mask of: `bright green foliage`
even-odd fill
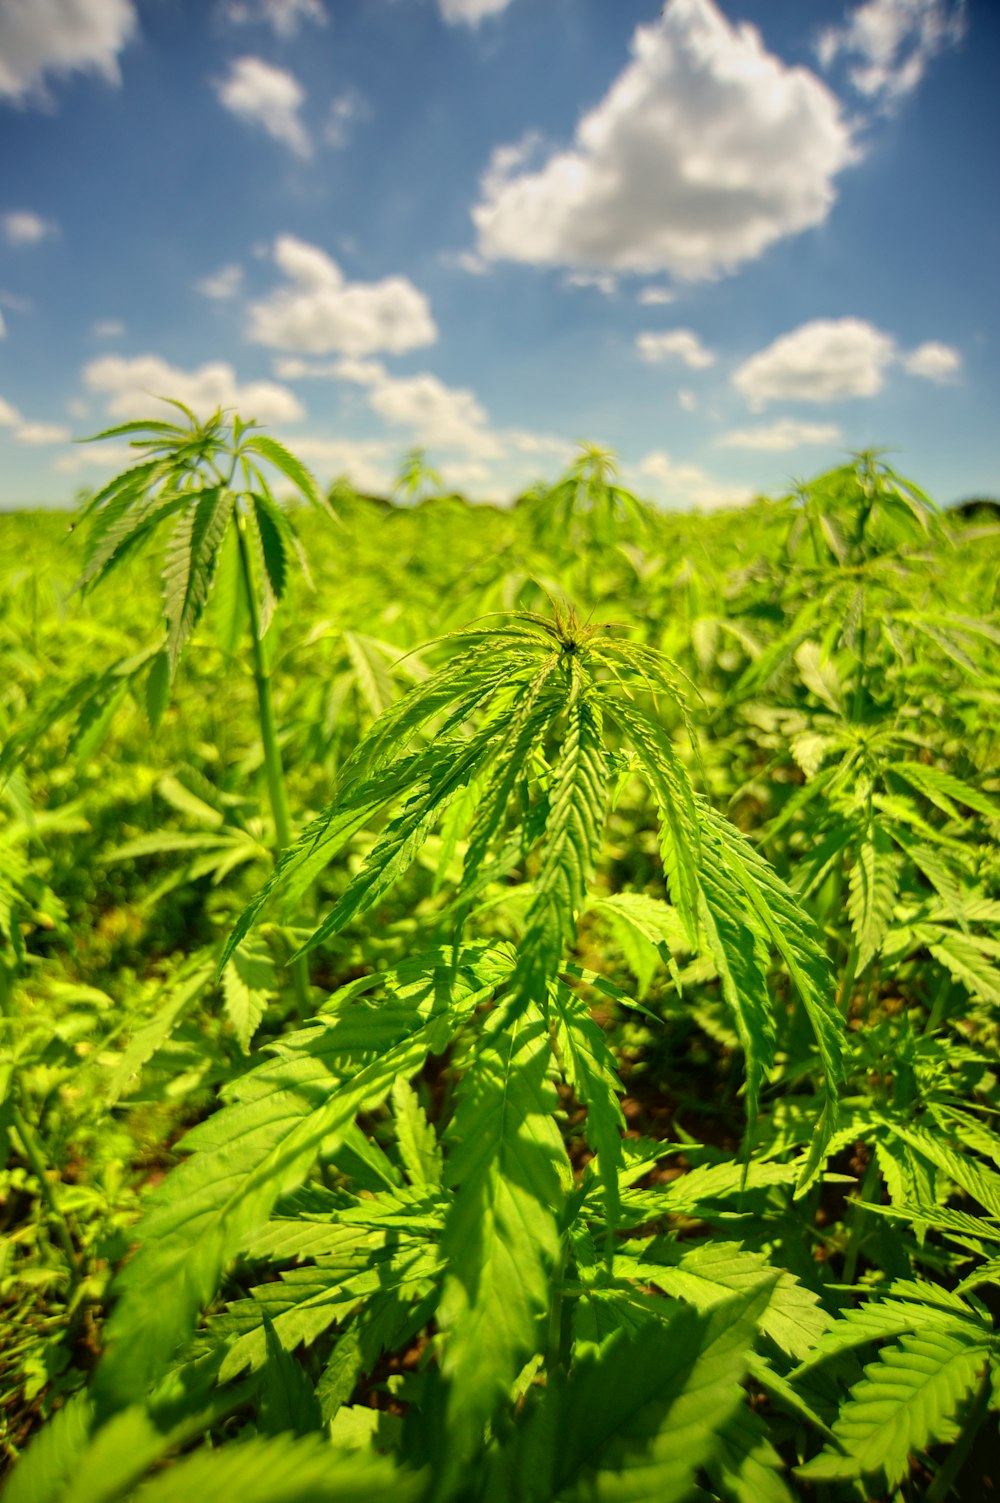
[[[202,424],[184,404],[175,403],[188,426],[153,421],[127,423],[95,435],[98,440],[126,436],[143,457],[103,487],[85,506],[82,516],[89,523],[80,583],[86,589],[108,578],[124,561],[153,540],[167,521],[173,522],[163,556],[162,585],[165,640],[150,669],[146,702],[154,728],[161,718],[182,653],[204,611],[231,526],[236,528],[243,562],[242,587],[264,629],[285,592],[290,558],[301,554],[292,523],[273,497],[261,460],[278,469],[312,504],[322,504],[311,474],[280,443],[236,418],[230,423],[220,410]],[[232,608],[238,611],[242,602],[237,595]]]
[[[336,487],[337,513],[279,504],[265,482],[275,468],[306,500],[318,500],[303,466],[255,427],[182,413],[177,423],[129,425],[137,462],[85,505],[87,528],[66,542],[52,517],[10,518],[0,530],[0,858],[0,1443],[14,1503],[128,1503],[199,1495],[282,1501],[398,1497],[420,1503],[673,1499],[736,1503],[977,1498],[1000,1386],[993,1293],[1000,1268],[1000,1138],[996,1132],[1000,930],[997,532],[954,522],[872,454],[738,516],[660,514],[623,490],[608,454],[586,449],[563,480],[504,511],[442,496],[423,455],[406,461],[400,506]],[[315,592],[292,591],[306,545]]]

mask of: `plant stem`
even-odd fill
[[[852,942],[849,949],[844,971],[842,975],[839,1000],[839,1009],[845,1020],[849,1017],[849,1013],[859,956],[858,946]]]
[[[71,1288],[75,1288],[79,1278],[79,1261],[65,1217],[58,1205],[48,1171],[42,1147],[34,1131],[25,1118],[18,1105],[11,1103],[11,1120],[20,1139],[26,1160],[39,1185],[40,1193],[48,1208],[50,1221],[69,1268]]]
[[[237,520],[237,533],[242,570],[249,610],[253,657],[253,668],[258,700],[261,737],[269,795],[279,851],[291,844],[292,830],[289,806],[277,730],[270,671],[261,626],[252,561],[248,542],[245,517],[241,514]],[[299,957],[290,963],[299,1019],[304,1022],[311,1010],[309,977],[305,957]]]
[[[926,1494],[925,1503],[943,1503],[951,1492],[968,1455],[989,1405],[992,1385],[990,1367],[988,1363],[974,1399],[965,1419],[959,1437],[952,1447],[946,1459],[937,1472],[931,1485]]]
[[[566,1262],[565,1249],[562,1250],[553,1280],[548,1320],[547,1347],[545,1366],[550,1379],[562,1369],[562,1332],[563,1286]]]
[[[859,1201],[851,1206],[849,1216],[850,1227],[848,1248],[846,1254],[843,1275],[843,1282],[848,1285],[854,1284],[863,1236],[862,1229],[864,1213],[863,1204],[871,1202],[879,1174],[877,1157],[873,1147],[861,1184]]]

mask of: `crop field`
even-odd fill
[[[0,1417],[5,1503],[370,1503],[750,1503],[981,1500],[1000,1490],[1000,1129],[1000,526],[987,514],[945,514],[878,454],[864,454],[780,497],[709,515],[658,512],[621,488],[611,455],[586,448],[562,479],[503,510],[444,495],[415,453],[391,503],[336,484],[328,497],[270,430],[178,412],[169,422],[127,425],[135,461],[77,511],[0,514]]]

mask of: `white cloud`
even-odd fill
[[[500,13],[507,8],[511,0],[438,0],[439,8],[442,19],[448,24],[465,24],[475,27],[486,18]]]
[[[0,311],[0,339],[5,338],[6,336],[6,326],[2,311]]]
[[[4,0],[0,7],[0,97],[20,104],[32,98],[46,103],[45,74],[65,75],[75,71],[96,72],[111,82],[119,82],[118,55],[137,30],[137,16],[132,0]]]
[[[104,396],[108,415],[123,419],[142,418],[154,413],[160,415],[156,405],[158,398],[173,398],[182,401],[203,418],[219,407],[238,410],[245,419],[255,418],[262,422],[294,422],[304,417],[304,409],[294,394],[286,387],[263,381],[240,384],[231,365],[220,361],[206,364],[191,372],[173,367],[156,355],[145,355],[130,359],[109,354],[90,363],[84,368],[83,379],[88,390]]]
[[[488,274],[491,270],[490,264],[475,252],[466,250],[459,252],[441,252],[439,259],[443,265],[456,268],[474,276],[482,276]]]
[[[274,374],[282,380],[319,379],[336,379],[348,381],[360,385],[374,385],[386,377],[386,371],[381,362],[354,357],[346,357],[331,361],[310,361],[297,357],[281,357],[274,362]]]
[[[673,303],[676,299],[676,293],[668,288],[656,286],[647,286],[640,290],[637,300],[639,304],[644,306],[667,305]]]
[[[883,385],[885,369],[897,358],[894,339],[863,320],[848,317],[837,320],[817,320],[804,324],[778,338],[766,349],[755,354],[736,370],[731,380],[755,411],[774,400],[793,400],[819,403],[876,395]]]
[[[783,452],[810,445],[835,445],[841,443],[842,437],[839,427],[835,424],[802,422],[791,418],[781,418],[768,425],[732,430],[722,436],[716,441],[719,446],[769,452]]]
[[[488,258],[650,273],[665,270],[685,279],[712,277],[755,258],[776,240],[823,222],[834,200],[834,176],[858,157],[837,99],[815,75],[802,67],[789,67],[766,51],[758,33],[750,24],[732,25],[712,0],[669,0],[660,22],[637,28],[632,43],[633,58],[598,106],[579,122],[572,148],[554,151],[536,171],[525,166],[538,145],[530,139],[495,152],[474,213],[481,253]]]
[[[649,490],[651,484],[657,499],[671,509],[708,511],[728,507],[742,506],[751,500],[754,494],[751,488],[737,484],[726,484],[715,479],[697,464],[675,462],[666,451],[653,451],[636,464],[624,466],[627,477],[633,478],[637,489]]]
[[[84,444],[74,447],[72,451],[56,458],[52,467],[58,472],[72,475],[88,469],[97,469],[112,473],[135,462],[137,452],[125,444],[103,442],[97,446]]]
[[[32,446],[38,446],[67,443],[71,437],[70,430],[62,425],[40,422],[23,422],[15,431],[15,439],[20,443]]]
[[[670,359],[678,359],[691,369],[706,369],[716,361],[714,353],[705,348],[697,334],[690,329],[676,329],[668,331],[639,333],[636,340],[636,346],[642,359],[648,363],[657,363]]]
[[[223,267],[218,271],[200,280],[195,284],[196,290],[212,300],[227,300],[236,296],[242,287],[243,269],[239,264],[232,263]]]
[[[946,383],[961,370],[961,356],[957,350],[942,343],[931,341],[921,345],[902,359],[903,368],[910,374],[926,378],[939,383]]]
[[[295,76],[257,57],[248,56],[233,60],[228,76],[215,83],[217,95],[222,105],[244,121],[260,125],[270,136],[286,145],[297,155],[304,158],[311,155],[312,145],[299,113],[306,94]]]
[[[310,21],[322,25],[326,23],[326,13],[320,0],[224,0],[221,10],[224,18],[234,24],[269,24],[278,36],[287,38],[295,35],[303,22]]]
[[[398,465],[398,452],[388,440],[358,440],[302,437],[296,440],[295,453],[317,470],[321,468],[330,479],[346,474],[360,491],[385,495],[391,490]]]
[[[617,277],[611,273],[598,273],[582,271],[568,273],[564,279],[564,286],[571,288],[591,288],[595,289],[605,296],[612,296],[617,290]]]
[[[36,244],[42,240],[57,233],[58,228],[54,221],[47,220],[33,211],[22,210],[5,213],[0,221],[4,238],[11,246],[26,246]]]
[[[352,448],[354,441],[304,439],[295,443],[297,452],[341,465],[364,488],[387,489],[391,476],[386,468],[387,456],[394,456],[390,474],[395,474],[401,450],[414,446],[432,449],[435,463],[449,486],[460,486],[478,499],[515,494],[536,477],[540,462],[565,466],[573,456],[574,444],[555,435],[516,428],[494,428],[484,407],[471,389],[450,387],[428,371],[404,378],[390,373],[380,361],[349,357],[329,362],[286,358],[276,362],[276,371],[283,379],[333,379],[362,388],[367,407],[397,436],[364,441]]]
[[[114,338],[121,337],[125,332],[125,325],[123,321],[114,318],[95,321],[91,326],[91,333],[98,338]]]
[[[11,428],[13,438],[19,443],[27,445],[40,445],[67,442],[70,437],[69,431],[63,426],[25,420],[19,410],[0,396],[0,427]]]
[[[689,413],[697,410],[699,404],[697,396],[694,392],[689,389],[682,389],[677,391],[677,399],[679,407],[684,411]]]
[[[309,354],[341,353],[358,356],[379,352],[402,353],[433,342],[438,337],[427,298],[406,278],[395,276],[372,283],[347,283],[336,263],[321,249],[284,234],[275,242],[274,258],[288,281],[250,309],[249,338],[270,347]]]
[[[840,54],[855,60],[848,73],[853,86],[866,97],[881,100],[887,107],[915,88],[922,78],[930,61],[946,47],[956,45],[966,33],[966,0],[869,0],[852,11],[846,25],[826,29],[820,36],[817,50],[821,65],[828,68]]]
[[[408,378],[390,375],[378,362],[343,361],[336,371],[337,377],[367,387],[369,407],[390,425],[408,429],[413,439],[422,446],[466,452],[480,459],[497,459],[503,454],[500,439],[490,430],[488,415],[470,389],[449,387],[434,375],[426,372]]]
[[[331,102],[323,134],[325,142],[336,149],[343,149],[348,145],[351,134],[351,127],[354,122],[367,116],[370,112],[366,103],[360,94],[352,89],[337,96]]]
[[[32,304],[30,299],[10,292],[3,289],[0,293],[0,306],[8,308],[13,311],[21,313],[29,313],[32,309]]]

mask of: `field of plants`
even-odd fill
[[[136,461],[77,512],[0,516],[0,1442],[8,1503],[371,1503],[749,1503],[984,1500],[1000,1488],[1000,1130],[1000,528],[987,518],[948,516],[873,454],[742,511],[702,516],[660,513],[621,489],[610,455],[586,448],[563,479],[502,511],[442,495],[413,455],[394,505],[336,486],[328,498],[276,438],[221,414],[203,425],[184,413],[129,428]]]

